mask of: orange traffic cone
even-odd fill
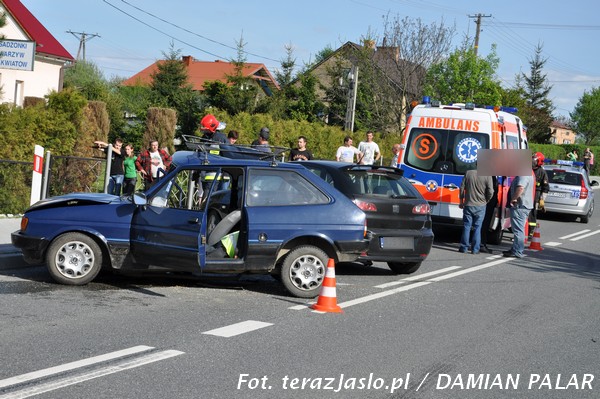
[[[538,222],[535,227],[532,239],[530,244],[529,249],[534,250],[543,250],[540,239],[541,239],[540,228],[540,226]]]
[[[343,311],[340,306],[337,305],[335,271],[335,261],[331,257],[328,261],[326,275],[323,282],[317,303],[311,306],[312,309],[323,312],[329,312],[342,313]]]

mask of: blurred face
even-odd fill
[[[374,141],[373,140],[373,133],[368,133],[366,137],[368,142]]]
[[[128,146],[125,147],[126,154],[129,158],[130,157],[132,156],[134,151],[132,147],[128,145]]]
[[[392,147],[392,151],[395,155],[396,154],[399,152],[400,148],[399,146],[395,145]]]
[[[154,141],[150,143],[150,148],[151,152],[155,152],[158,151],[158,142],[156,141]]]
[[[229,137],[228,139],[230,144],[235,144],[237,141],[237,139],[233,137]]]
[[[304,149],[306,145],[306,141],[302,138],[298,140],[298,145],[300,149]]]
[[[353,141],[354,140],[350,139],[344,144],[349,147],[353,145]]]
[[[121,149],[122,145],[122,142],[116,141],[114,145],[114,148],[119,149]]]

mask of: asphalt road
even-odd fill
[[[600,218],[598,212],[587,225],[553,215],[541,220],[543,251],[526,251],[526,259],[500,258],[499,251],[510,246],[509,235],[493,256],[457,253],[459,230],[438,232],[432,253],[419,271],[411,276],[394,276],[382,263],[369,268],[354,264],[336,266],[337,300],[344,313],[315,313],[308,308],[310,301],[289,297],[276,280],[261,276],[197,279],[162,274],[147,278],[107,275],[84,287],[71,287],[54,284],[43,267],[0,270],[0,354],[4,362],[0,371],[0,398],[30,397],[71,399],[85,398],[446,398],[597,398],[600,387],[600,329],[599,308],[600,268],[598,243]]]

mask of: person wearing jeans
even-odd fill
[[[527,176],[516,176],[511,183],[508,196],[510,203],[510,211],[511,227],[513,234],[513,243],[511,249],[503,252],[503,257],[509,257],[522,258],[523,256],[525,237],[525,227],[530,212],[533,208],[534,200],[534,193],[535,185],[532,174]]]
[[[480,253],[481,232],[481,228],[486,209],[486,204],[492,199],[494,192],[493,182],[491,176],[478,176],[476,169],[471,169],[466,172],[461,184],[459,194],[459,206],[463,211],[463,229],[459,252],[466,253],[470,247],[472,255]]]

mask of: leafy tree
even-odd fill
[[[525,99],[527,104],[524,110],[520,114],[528,129],[528,139],[533,142],[540,143],[547,143],[551,136],[551,125],[553,121],[552,113],[554,109],[551,101],[548,96],[552,88],[547,81],[547,75],[543,73],[543,68],[547,60],[542,58],[542,45],[538,44],[535,50],[535,55],[530,61],[530,75],[522,73],[521,75]]]
[[[577,134],[583,137],[584,143],[588,145],[600,145],[600,88],[594,87],[589,92],[587,91],[582,95],[570,116]]]
[[[462,47],[458,48],[446,59],[433,65],[427,73],[425,84],[425,94],[443,103],[460,102],[472,102],[477,104],[500,105],[502,94],[501,86],[496,76],[496,72],[499,62],[494,45],[486,58],[479,58],[468,40],[464,41]]]
[[[116,137],[121,136],[125,123],[123,115],[123,100],[118,90],[120,81],[116,80],[112,82],[107,81],[98,66],[92,62],[86,61],[78,61],[71,67],[66,69],[64,81],[64,88],[69,88],[77,91],[83,95],[88,101],[101,101],[106,103],[106,110],[109,116],[110,122],[108,139],[112,141]]]
[[[201,112],[202,111],[200,94],[194,92],[191,83],[189,83],[186,66],[181,61],[181,51],[174,48],[173,42],[168,53],[163,53],[165,59],[158,63],[157,70],[152,76],[151,91],[153,95],[152,106],[172,108],[176,110],[180,134],[194,134],[197,128]]]

